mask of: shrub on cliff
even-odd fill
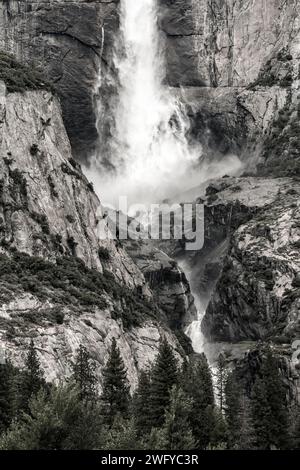
[[[42,300],[48,299],[60,305],[73,305],[79,312],[83,308],[92,309],[96,307],[103,309],[107,307],[107,294],[115,301],[115,307],[112,314],[115,319],[121,318],[125,329],[141,325],[146,318],[157,318],[157,308],[146,299],[117,282],[112,273],[106,270],[101,273],[93,269],[89,269],[81,260],[75,257],[62,257],[57,259],[55,264],[41,258],[30,256],[24,253],[15,252],[9,257],[0,253],[0,280],[9,290],[13,296],[16,290],[20,288],[26,292],[30,292]]]
[[[21,64],[11,55],[0,50],[0,80],[4,81],[6,85],[8,92],[23,92],[27,90],[33,90],[44,89],[50,91],[54,91],[53,86],[42,77],[42,76],[34,67]]]

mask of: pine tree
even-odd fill
[[[90,449],[92,450],[102,448],[104,440],[104,435],[103,431],[104,429],[101,413],[101,407],[93,401],[83,401],[79,399],[79,405],[76,414],[72,419],[71,422],[67,421],[65,416],[64,425],[67,430],[66,436],[62,444],[63,448],[67,450],[86,450]]]
[[[122,417],[127,417],[130,395],[126,369],[115,340],[113,337],[113,339],[108,360],[102,374],[104,378],[103,384],[102,401],[104,406],[103,411],[106,423],[112,425],[116,416],[119,413]]]
[[[12,406],[12,386],[11,388],[12,378],[14,373],[14,369],[10,362],[7,361],[0,365],[0,434],[7,428],[11,421],[13,413]]]
[[[288,417],[288,423],[289,421],[288,428],[289,442],[287,448],[289,450],[300,450],[300,407],[298,401],[296,400],[295,402],[290,404],[289,408]]]
[[[287,446],[288,438],[288,413],[285,386],[280,376],[278,363],[269,348],[263,360],[259,375],[256,379],[253,389],[252,404],[252,413],[254,426],[256,434],[256,443],[259,448],[264,449],[273,449],[271,448],[283,449]]]
[[[231,372],[228,376],[225,386],[225,414],[228,431],[228,447],[231,449],[245,450],[254,448],[254,431],[251,413],[250,402],[240,382],[237,378],[235,372]]]
[[[191,413],[192,406],[192,402],[185,394],[182,389],[176,386],[173,386],[170,395],[170,404],[166,412],[165,422],[158,436],[161,442],[161,445],[164,450],[190,450],[196,448],[196,443],[194,438],[189,420],[189,417]]]
[[[292,407],[291,412],[292,416],[290,417],[291,425],[290,427],[291,431],[290,433],[291,437],[291,448],[293,449],[300,450],[300,409],[299,405],[294,405],[296,406]]]
[[[237,439],[237,450],[251,450],[255,449],[255,433],[254,429],[252,416],[251,411],[251,402],[244,392],[241,398],[240,425],[240,430],[239,435]]]
[[[214,412],[214,395],[212,377],[210,369],[205,355],[203,354],[186,366],[181,379],[181,383],[184,391],[191,399],[193,403],[190,418],[191,427],[197,443],[197,447],[204,450],[209,444],[214,428],[214,423],[215,419]]]
[[[210,440],[210,449],[225,449],[227,445],[228,433],[227,427],[224,415],[219,407],[215,406],[213,409],[213,428]]]
[[[159,427],[165,422],[165,412],[170,403],[170,393],[173,385],[176,384],[178,378],[177,363],[176,359],[170,346],[165,339],[160,343],[158,354],[151,373],[151,386],[150,401],[151,423],[151,427]]]
[[[7,431],[0,439],[0,449],[13,450],[37,450],[42,449],[46,450],[91,449],[99,448],[102,440],[102,430],[99,410],[94,406],[89,403],[86,406],[79,398],[78,390],[71,383],[66,386],[60,385],[57,387],[53,386],[49,394],[42,389],[30,400],[28,413],[23,413],[18,419],[13,421]]]
[[[142,449],[142,442],[140,442],[140,437],[138,433],[136,428],[134,419],[127,420],[117,415],[114,421],[113,426],[109,429],[104,446],[104,449],[110,450],[137,450]]]
[[[13,399],[13,406],[15,414],[21,411],[25,411],[28,412],[29,408],[29,402],[32,397],[36,396],[41,388],[46,388],[46,384],[35,347],[33,340],[31,340],[25,362],[25,368],[19,373],[17,373],[13,379],[13,383],[12,387],[14,396]]]
[[[73,375],[72,377],[77,386],[78,386],[80,399],[83,401],[94,401],[96,397],[97,393],[96,387],[97,379],[95,373],[95,367],[87,350],[83,345],[80,345],[73,367]]]
[[[227,376],[227,379],[225,385],[225,415],[228,428],[228,447],[232,449],[236,448],[238,439],[241,429],[241,408],[242,392],[239,384],[237,380],[234,371]]]
[[[135,420],[135,424],[139,435],[145,435],[150,433],[151,429],[151,408],[150,393],[151,387],[150,374],[146,371],[142,371],[140,375],[139,380],[138,386],[133,398],[133,412]]]
[[[221,353],[218,358],[217,365],[217,369],[215,374],[216,382],[216,393],[218,404],[222,413],[224,413],[225,409],[225,403],[226,399],[225,394],[225,389],[228,373],[225,357]]]

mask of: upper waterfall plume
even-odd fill
[[[96,157],[92,166],[88,171],[90,177],[101,190],[101,198],[111,203],[114,196],[127,195],[130,201],[154,202],[186,188],[183,181],[189,179],[189,172],[196,163],[201,154],[201,148],[191,148],[186,139],[186,133],[188,129],[188,120],[180,104],[167,86],[163,85],[165,75],[164,52],[164,39],[158,28],[157,7],[157,0],[121,0],[120,35],[116,43],[114,62],[118,75],[118,100],[111,111],[114,115],[114,128],[110,149],[109,162],[116,170],[109,174],[101,168],[101,155]],[[101,115],[97,120],[101,122]],[[95,173],[95,165],[98,169]]]
[[[114,85],[117,89],[116,95],[108,107],[112,124],[110,142],[108,142],[108,154],[102,155],[100,149],[85,172],[99,190],[102,201],[109,203],[115,203],[120,195],[128,197],[129,203],[154,203],[181,193],[213,176],[221,176],[226,168],[238,169],[240,163],[236,157],[230,157],[220,165],[198,164],[202,151],[200,144],[191,145],[187,139],[189,121],[183,105],[178,99],[174,90],[164,84],[165,74],[165,51],[164,36],[160,31],[158,25],[158,11],[157,0],[121,0],[120,9],[120,34],[115,43],[114,64],[117,76]],[[103,134],[103,125],[107,116],[101,104],[101,77],[99,77],[100,91],[96,108],[99,139],[107,139]]]

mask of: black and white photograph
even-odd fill
[[[261,452],[271,456],[296,455],[300,448],[300,0],[0,0],[0,464],[13,457],[23,466],[38,457],[43,464],[67,455],[91,469],[114,465],[132,469],[142,465],[203,467],[206,457],[220,464],[241,457],[239,469]]]

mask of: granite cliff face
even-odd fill
[[[246,340],[271,340],[290,343],[299,336],[299,295],[298,291],[299,263],[299,182],[287,178],[265,180],[260,178],[243,179],[239,178],[223,189],[214,187],[216,199],[208,208],[218,210],[221,206],[232,218],[233,222],[228,224],[227,241],[228,247],[219,276],[205,315],[202,327],[206,336],[215,341],[236,342]],[[246,216],[242,217],[242,207]]]
[[[184,86],[182,93],[187,103],[193,124],[192,135],[201,141],[209,156],[219,154],[234,153],[242,157],[247,168],[254,170],[256,163],[262,163],[262,173],[267,164],[267,174],[286,175],[287,170],[282,163],[281,153],[270,155],[269,142],[274,140],[273,129],[284,114],[293,115],[297,110],[297,91],[299,83],[300,29],[299,8],[299,0],[272,0],[267,3],[263,0],[252,0],[248,2],[231,0],[160,0],[161,8],[161,27],[166,36],[167,50],[167,80],[173,87]],[[294,153],[290,163],[295,173],[299,172],[299,142],[297,138],[298,133],[292,130],[285,135],[281,135],[289,119],[284,123],[280,122],[277,131],[278,144],[283,141],[291,143],[297,141],[291,149]]]
[[[100,379],[101,373],[112,338],[116,338],[128,370],[128,375],[133,388],[137,382],[138,371],[154,360],[161,337],[166,336],[180,357],[189,343],[183,342],[180,328],[186,315],[194,315],[195,309],[189,291],[180,287],[183,275],[178,274],[168,285],[168,293],[176,304],[176,298],[182,300],[182,308],[178,314],[176,329],[167,315],[165,305],[168,301],[166,294],[155,292],[144,274],[117,240],[98,240],[97,227],[101,217],[101,206],[91,186],[82,173],[79,164],[73,160],[69,141],[62,121],[59,103],[49,92],[44,90],[19,93],[6,93],[5,85],[1,81],[0,112],[0,297],[0,342],[2,350],[17,364],[21,365],[30,339],[34,339],[47,378],[52,380],[69,374],[73,357],[80,343],[84,343],[94,359]],[[143,253],[144,263],[149,258]]]
[[[291,360],[295,351],[292,346],[299,338],[300,331],[299,276],[300,269],[299,258],[299,206],[300,183],[298,178],[277,178],[255,177],[225,177],[210,182],[206,188],[194,188],[193,192],[200,196],[195,200],[204,204],[205,222],[205,235],[204,246],[200,251],[187,253],[180,242],[166,242],[160,246],[183,265],[188,276],[193,294],[200,299],[203,316],[201,327],[205,338],[204,350],[212,363],[216,361],[220,352],[225,353],[227,360],[234,364],[244,377],[253,377],[267,344],[270,344],[281,365],[280,369],[290,393],[291,400],[299,401],[300,380],[299,375],[299,365]]]
[[[279,80],[285,79],[289,82],[298,77],[298,70],[297,59],[299,52],[299,1],[270,0],[267,4],[264,0],[251,0],[246,3],[240,0],[159,0],[161,7],[161,28],[166,33],[168,46],[167,65],[169,81],[174,86],[182,85],[191,86],[224,87],[246,87],[253,83],[257,80],[269,59],[282,49],[289,50],[291,57],[285,62],[280,63],[281,57],[277,57],[278,61],[276,65]],[[273,66],[274,72],[276,67],[274,62]]]
[[[0,49],[12,53],[21,61],[25,63],[32,62],[54,83],[61,100],[64,120],[74,153],[78,157],[82,159],[89,154],[95,143],[97,136],[94,100],[97,84],[97,80],[100,66],[104,69],[110,67],[111,63],[113,41],[118,29],[118,0],[75,0],[64,0],[60,1],[50,0],[8,0],[0,3]]]

